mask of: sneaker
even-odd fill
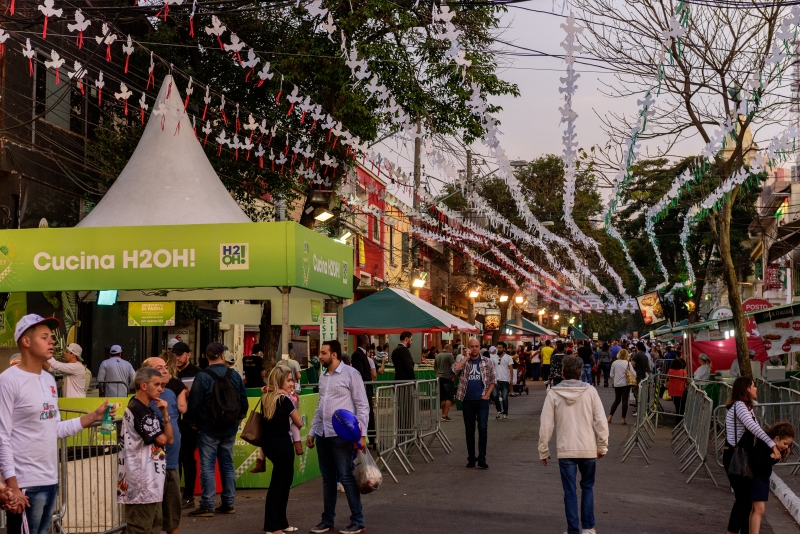
[[[478,462],[478,467],[481,469],[488,469],[488,465],[485,461],[483,462]]]
[[[327,532],[334,530],[334,526],[328,525],[324,523],[321,523],[311,529],[310,528],[310,532],[315,534],[319,534]]]
[[[634,410],[632,413],[633,416],[637,416],[637,411]]]
[[[466,466],[466,468],[474,468],[476,464],[475,463],[474,461],[470,461]]]
[[[195,501],[192,497],[191,499],[184,499],[181,501],[181,505],[182,509],[191,509],[195,508]]]
[[[266,465],[265,460],[258,458],[256,461],[255,466],[248,472],[253,473],[261,473],[266,471]]]
[[[448,416],[444,417],[442,417],[442,421],[445,422],[450,422],[453,420]]]
[[[502,412],[498,412],[496,416],[496,419],[499,420],[501,418]]]
[[[508,419],[508,415],[505,413],[503,413],[502,418],[503,420],[507,420]]]
[[[206,508],[204,508],[201,506],[189,512],[187,516],[194,517],[213,517],[214,513],[214,510]]]
[[[581,532],[581,534],[597,534],[595,527],[590,529],[583,529]]]
[[[349,526],[339,531],[342,534],[355,534],[367,532],[364,526],[355,523],[351,523]]]
[[[215,509],[214,512],[218,514],[234,514],[235,510],[233,506],[223,505],[221,505]]]
[[[341,482],[337,483],[337,488],[338,492],[344,493],[345,491],[345,490],[342,484],[340,483]]]

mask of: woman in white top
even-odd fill
[[[621,424],[626,425],[625,419],[627,415],[628,402],[631,386],[627,384],[627,377],[626,372],[629,368],[631,372],[635,372],[629,361],[629,353],[627,349],[622,349],[618,352],[616,360],[611,365],[609,377],[615,392],[615,399],[610,409],[608,421],[610,423],[618,406],[622,403],[622,415]]]
[[[727,473],[735,448],[747,430],[774,450],[771,456],[775,459],[781,459],[781,454],[774,442],[761,427],[755,417],[752,408],[757,396],[757,388],[751,377],[739,377],[734,381],[731,392],[731,396],[726,404],[727,411],[726,420],[726,441],[723,452],[723,464]],[[752,507],[751,494],[752,479],[734,475],[729,475],[730,483],[735,495],[735,501],[731,512],[727,529],[729,534],[738,533],[743,526],[747,528]]]
[[[700,367],[694,372],[693,377],[695,381],[710,381],[710,376],[712,364],[709,356],[705,353],[701,353],[698,357],[701,363]]]

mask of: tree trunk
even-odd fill
[[[262,346],[264,353],[264,363],[265,369],[268,372],[275,367],[277,360],[277,353],[279,349],[279,343],[282,329],[282,325],[272,325],[271,320],[271,301],[266,299],[263,303],[261,322],[259,328],[259,342]]]
[[[506,302],[502,302],[498,303],[500,311],[500,324],[499,329],[493,332],[492,337],[492,344],[495,345],[500,341],[500,337],[505,328],[506,323],[508,319],[508,313],[509,307],[511,303],[510,297]]]
[[[730,245],[730,228],[732,208],[732,203],[738,191],[738,185],[732,193],[730,199],[724,203],[719,213],[710,217],[709,221],[719,249],[724,281],[728,291],[729,305],[733,313],[734,331],[737,353],[740,369],[740,376],[752,377],[746,333],[746,321],[744,315],[736,270],[732,257]]]

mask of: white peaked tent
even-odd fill
[[[184,112],[184,104],[173,78],[168,75],[164,79],[144,132],[131,158],[110,189],[94,209],[79,223],[78,227],[136,226],[229,223],[251,222],[226,189],[215,172],[194,133],[189,115]]]

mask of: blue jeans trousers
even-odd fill
[[[468,451],[468,462],[485,462],[488,437],[488,424],[489,400],[464,400],[462,403],[462,412],[464,421],[467,447]],[[478,456],[475,455],[475,437],[476,421],[478,432]]]
[[[506,381],[498,381],[492,392],[491,397],[495,405],[497,412],[508,414],[508,407],[509,389],[510,383]]]
[[[27,521],[29,534],[48,534],[49,532],[56,501],[58,489],[58,485],[36,486],[24,488],[27,498],[28,496],[30,506],[24,512]],[[23,521],[23,514],[15,514],[7,512],[7,530],[8,534],[21,534],[23,531],[22,525]]]
[[[198,449],[200,457],[200,476],[202,491],[200,506],[207,509],[214,509],[216,489],[215,476],[215,466],[218,461],[222,486],[221,505],[233,507],[235,496],[235,481],[236,477],[233,460],[233,447],[235,440],[235,435],[221,437],[208,435],[199,430],[198,435]]]
[[[351,513],[350,521],[361,526],[365,525],[362,509],[362,504],[360,495],[353,472],[354,447],[352,443],[338,437],[316,437],[317,454],[323,486],[323,507],[322,522],[333,527],[336,513],[337,491],[337,479],[345,489],[345,493]]]
[[[589,364],[584,364],[582,368],[582,372],[581,381],[586,382],[584,383],[592,384],[592,366]]]
[[[596,458],[579,458],[577,459],[558,459],[564,494],[565,511],[568,525],[567,534],[581,534],[581,529],[588,530],[595,527],[593,488],[595,480]],[[581,474],[580,486],[581,490],[581,498],[580,519],[578,509],[578,499],[576,485],[577,471]]]

